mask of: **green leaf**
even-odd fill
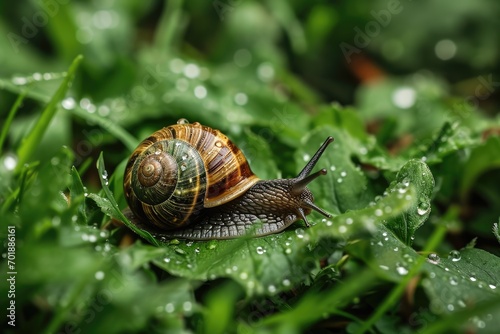
[[[424,275],[422,285],[430,300],[431,312],[435,315],[441,316],[467,309],[473,310],[476,304],[497,300],[500,296],[500,258],[482,250],[471,248],[467,248],[459,251],[455,250],[441,256],[435,253],[430,253],[419,272]],[[384,279],[396,282],[400,282],[407,277],[415,265],[425,259],[413,249],[396,238],[392,232],[381,226],[370,242],[364,241],[350,247],[349,251],[354,255],[361,258]],[[493,306],[487,311],[493,312],[491,317],[483,313],[478,319],[474,319],[466,326],[472,326],[481,333],[481,328],[477,328],[479,322],[484,322],[487,328],[499,328],[500,308]],[[467,317],[459,321],[458,325],[464,324],[468,321]],[[458,324],[447,324],[453,328]]]
[[[71,84],[77,69],[83,58],[80,54],[73,61],[66,75],[58,89],[47,105],[34,127],[23,140],[17,152],[18,158],[17,171],[19,171],[22,166],[31,159],[31,157],[37,147],[49,124],[53,118],[57,110],[58,105],[64,97]]]
[[[259,238],[244,238],[232,240],[215,240],[207,242],[184,241],[172,240],[164,248],[164,255],[154,261],[157,266],[175,275],[194,279],[211,280],[220,277],[231,277],[242,285],[248,295],[261,294],[272,295],[308,280],[310,273],[318,270],[319,259],[326,257],[337,247],[337,243],[332,243],[331,238],[346,240],[363,233],[375,230],[376,224],[407,210],[414,200],[414,193],[410,187],[405,195],[395,192],[389,194],[371,207],[352,211],[329,220],[325,219],[308,229],[295,225],[281,233]]]
[[[429,217],[431,210],[431,197],[434,187],[434,179],[430,170],[426,164],[419,160],[410,160],[404,165],[398,173],[395,180],[388,189],[397,190],[410,184],[414,186],[417,194],[417,200],[411,208],[402,215],[388,221],[386,226],[394,232],[401,240],[407,244],[411,244],[414,233]]]

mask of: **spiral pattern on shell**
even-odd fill
[[[160,229],[172,229],[192,223],[199,217],[203,209],[220,205],[238,197],[258,181],[257,177],[253,174],[243,153],[224,135],[218,131],[196,123],[190,124],[176,124],[159,130],[143,141],[133,153],[125,170],[124,183],[125,197],[131,209],[141,218],[150,222]]]

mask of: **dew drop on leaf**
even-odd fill
[[[418,204],[417,209],[417,214],[422,216],[426,214],[430,211],[430,204],[426,201],[422,201]]]
[[[295,230],[295,232],[298,238],[302,238],[300,239],[304,238],[304,230],[300,228],[299,228]]]
[[[262,255],[264,253],[265,253],[266,250],[262,247],[260,246],[259,245],[256,249],[257,254]]]
[[[450,284],[455,286],[458,285],[458,281],[457,277],[453,276],[452,275],[449,279]]]
[[[448,258],[452,260],[454,262],[456,262],[460,260],[461,259],[461,255],[459,251],[457,250],[452,250],[451,252],[450,250],[449,256]]]
[[[430,253],[427,258],[428,262],[432,263],[433,264],[438,264],[440,261],[440,256],[435,253]]]
[[[396,270],[399,275],[403,276],[408,274],[408,269],[402,265],[400,264],[396,264]]]

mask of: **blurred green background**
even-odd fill
[[[336,136],[335,153],[330,154],[329,182],[313,186],[318,202],[334,215],[368,207],[377,194],[382,194],[407,160],[418,159],[428,163],[436,181],[430,219],[406,245],[421,251],[437,226],[446,225],[447,235],[437,251],[444,253],[467,246],[476,237],[478,246],[498,256],[500,233],[491,231],[500,214],[499,90],[500,86],[500,2],[496,0],[255,1],[249,0],[172,1],[134,0],[111,1],[26,0],[0,2],[0,125],[2,136],[0,176],[0,205],[9,224],[30,226],[17,236],[26,247],[19,253],[20,263],[41,270],[35,275],[18,279],[20,321],[28,322],[20,331],[42,328],[47,334],[74,323],[85,332],[162,332],[166,327],[176,332],[254,332],[253,323],[259,321],[262,332],[278,328],[283,332],[319,329],[354,333],[398,279],[375,271],[368,273],[376,288],[365,282],[341,279],[344,269],[348,278],[356,277],[364,266],[373,267],[361,248],[346,251],[357,261],[348,261],[342,256],[346,242],[313,239],[331,253],[314,259],[313,269],[301,267],[295,281],[286,277],[282,285],[262,291],[217,278],[230,277],[240,282],[247,279],[224,268],[209,277],[170,267],[161,250],[139,243],[121,250],[122,232],[97,234],[96,240],[81,238],[83,226],[95,229],[108,219],[84,193],[99,193],[101,185],[95,162],[103,151],[108,172],[115,173],[110,187],[121,208],[125,206],[121,186],[122,166],[139,141],[158,129],[184,118],[220,129],[243,149],[255,173],[263,179],[294,176],[317,144],[310,141],[332,130]],[[432,305],[441,288],[422,285],[412,310],[404,300],[378,321],[375,332],[410,332],[423,328],[446,315],[448,329],[457,318],[471,319],[475,330],[483,328],[476,313],[453,313],[451,308],[438,312]],[[19,149],[55,93],[76,56],[84,56],[66,95],[57,100],[56,112],[21,173],[11,171],[19,160]],[[116,276],[125,288],[104,304],[99,291]],[[340,172],[333,165],[344,167],[361,181],[328,188]],[[82,191],[69,208],[58,195],[79,184],[76,174],[82,178]],[[298,318],[292,305],[317,306],[324,314],[323,318],[311,311]],[[275,273],[263,265],[250,277],[269,283]],[[324,291],[337,303],[335,311],[317,301]],[[494,281],[497,257],[481,264]],[[346,296],[334,289],[339,282],[352,287],[353,296]],[[99,321],[84,321],[95,305],[108,307],[94,314]],[[58,175],[46,166],[55,160],[64,162]],[[79,229],[60,227],[72,219]],[[498,316],[498,302],[487,313]],[[12,108],[23,93],[27,94],[20,106]],[[477,272],[469,268],[464,271],[476,280]],[[296,249],[315,250],[313,246],[301,244]],[[289,241],[277,238],[277,249]],[[392,249],[403,249],[394,237]],[[474,253],[471,263],[485,259]],[[66,268],[58,272],[42,270],[55,267]],[[8,117],[13,108],[16,115],[9,124]],[[496,330],[490,322],[483,332]],[[192,246],[180,245],[178,254]],[[71,164],[78,170],[68,177]],[[221,315],[221,324],[209,319]],[[158,306],[168,314],[159,317]],[[26,316],[35,309],[37,316]]]

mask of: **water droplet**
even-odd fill
[[[198,247],[196,248],[195,249],[195,253],[200,253],[200,248]]]
[[[347,172],[343,171],[340,173],[341,178],[342,177],[346,177],[347,176]]]
[[[428,262],[432,263],[433,264],[438,264],[440,261],[440,257],[435,253],[430,253],[427,258]]]
[[[282,282],[283,286],[290,286],[291,284],[290,280],[288,279],[284,279]]]
[[[67,110],[71,110],[75,108],[76,106],[76,102],[74,98],[72,97],[67,97],[69,98],[65,98],[61,103],[62,107]]]
[[[342,178],[338,178],[337,181],[337,183],[342,183],[343,181],[343,179]]]
[[[403,276],[408,274],[408,269],[405,267],[401,265],[395,264],[397,265],[396,270],[398,274]]]
[[[389,270],[389,267],[384,265],[379,265],[379,267],[383,270]]]
[[[270,63],[266,62],[261,64],[260,64],[257,69],[257,74],[260,80],[261,80],[265,82],[272,80],[274,78],[274,74],[275,72],[273,67]]]
[[[338,227],[339,233],[340,233],[342,234],[347,232],[347,227],[343,225],[341,225]]]
[[[246,94],[244,93],[237,93],[234,98],[235,103],[242,106],[246,104],[248,100],[248,98]]]
[[[216,141],[215,144],[216,147],[221,148],[223,145],[221,141]]]
[[[273,285],[269,285],[268,288],[267,288],[270,293],[273,294],[276,292],[276,287]]]
[[[444,39],[437,42],[434,48],[435,53],[438,58],[445,61],[450,59],[454,57],[456,53],[457,49],[456,45],[452,40],[448,39]]]
[[[170,313],[174,312],[175,308],[173,303],[167,303],[165,307],[165,311],[168,313]]]
[[[477,281],[476,277],[475,276],[472,276],[468,279],[471,279],[469,280],[474,282]]]
[[[392,102],[398,107],[402,109],[407,109],[413,106],[415,102],[416,98],[416,93],[414,89],[410,87],[401,87],[394,91],[394,92],[392,96]]]
[[[286,254],[291,254],[292,253],[292,249],[288,248],[286,248],[285,251]]]
[[[351,225],[353,222],[353,218],[349,217],[347,218],[346,218],[345,222],[347,225]]]
[[[454,311],[454,305],[450,304],[449,305],[448,303],[447,308],[449,311]]]
[[[173,58],[169,63],[169,67],[172,72],[178,74],[182,72],[185,66],[184,61],[178,58]]]
[[[330,169],[332,172],[336,170],[336,166],[332,166],[334,165],[330,166]]]
[[[427,201],[423,201],[419,203],[417,207],[417,214],[421,216],[425,215],[426,214],[430,211],[431,207],[429,203]]]
[[[450,284],[455,286],[458,285],[458,278],[454,276],[451,276],[449,279]]]
[[[162,260],[166,263],[168,263],[172,260],[171,259],[167,257]]]
[[[376,209],[374,213],[376,217],[377,216],[379,217],[383,215],[383,211],[380,209]]]
[[[9,170],[14,170],[17,165],[18,160],[16,156],[12,154],[9,154],[5,155],[3,163],[6,169]]]
[[[27,78],[23,77],[14,77],[13,76],[12,81],[15,85],[24,85],[29,82],[28,81]]]
[[[105,277],[105,273],[102,271],[97,271],[94,276],[95,276],[96,281],[97,280],[101,280]]]
[[[199,99],[204,99],[207,95],[207,90],[204,86],[200,85],[199,85],[195,87],[194,92],[195,97],[197,97]]]
[[[199,76],[200,74],[200,68],[195,64],[190,63],[185,66],[183,72],[185,76],[191,79],[193,79]]]
[[[303,160],[306,162],[308,162],[310,159],[310,155],[308,154],[304,154],[303,156]]]
[[[489,287],[493,290],[496,289],[496,285],[490,284],[489,283]]]
[[[296,233],[297,237],[302,239],[303,237],[304,239],[304,230],[302,228],[298,228],[295,231],[295,235]]]
[[[452,250],[451,252],[450,250],[449,256],[448,258],[452,260],[454,262],[456,262],[460,260],[461,259],[461,255],[459,251],[457,250]]]
[[[209,242],[208,249],[211,250],[215,249],[217,246],[217,242],[214,240],[213,240]]]
[[[186,253],[183,249],[176,247],[175,250],[176,253],[183,255],[187,254]]]
[[[181,171],[185,171],[187,168],[187,166],[184,162],[180,167]]]
[[[190,241],[186,243],[187,248],[188,247],[191,247],[192,246],[194,242],[192,241]]]
[[[241,279],[246,280],[248,277],[248,273],[244,272],[241,272],[239,276]]]
[[[260,255],[261,255],[267,251],[263,248],[264,247],[258,246],[256,249],[257,253]]]

